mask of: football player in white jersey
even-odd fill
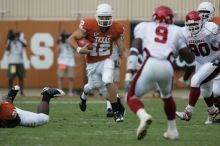
[[[51,98],[52,98],[60,96],[64,96],[65,94],[61,89],[51,88],[46,87],[42,90],[41,94],[42,96],[42,100],[38,106],[37,112],[36,113],[29,111],[23,110],[14,106],[13,102],[17,94],[21,87],[17,86],[17,85],[10,89],[6,98],[1,101],[0,102],[0,128],[12,128],[17,126],[34,127],[38,126],[43,125],[49,122],[49,106]]]
[[[141,67],[134,76],[134,77],[131,81],[131,86],[126,96],[128,105],[132,112],[135,113],[140,120],[140,123],[137,130],[137,139],[139,140],[143,139],[147,132],[147,130],[150,125],[152,121],[152,116],[145,111],[143,102],[139,99],[147,92],[151,90],[158,84],[160,88],[161,92],[161,97],[164,102],[164,109],[168,122],[168,126],[167,130],[164,134],[164,137],[171,140],[178,139],[179,135],[178,131],[176,127],[175,114],[176,110],[176,106],[171,93],[172,89],[173,68],[171,63],[173,59],[174,53],[178,53],[189,63],[193,62],[194,56],[186,46],[185,42],[184,42],[180,26],[173,25],[173,18],[174,16],[172,11],[169,7],[165,6],[159,6],[153,14],[153,22],[144,22],[140,23],[135,27],[134,32],[134,38],[130,51],[130,55],[128,59],[127,68],[126,78],[132,77],[132,70],[134,70],[137,63],[138,55],[139,49],[144,49],[144,61]]]
[[[197,9],[197,10],[200,14],[201,19],[202,17],[202,21],[203,23],[208,22],[212,22],[214,14],[215,14],[215,10],[214,5],[210,2],[204,2],[200,3]],[[186,69],[184,74],[185,75],[180,78],[179,79],[178,81],[183,84],[187,86],[188,88],[190,85],[189,81],[188,81],[190,77],[194,72],[196,63],[192,63],[194,64],[186,64]]]
[[[215,23],[211,22],[203,22],[199,12],[195,11],[191,11],[186,15],[186,19],[185,26],[182,30],[188,46],[195,55],[195,59],[197,64],[196,67],[196,72],[193,76],[191,80],[191,85],[189,97],[189,101],[187,106],[183,112],[176,112],[176,114],[180,119],[188,121],[191,119],[192,113],[199,97],[201,93],[208,107],[208,111],[209,121],[213,121],[220,111],[213,103],[213,81],[215,77],[219,74],[220,70],[220,47],[219,49],[220,41],[220,32],[219,28]]]
[[[215,9],[214,5],[210,2],[203,2],[201,3],[200,3],[197,9],[197,10],[199,13],[203,23],[207,22],[211,22],[212,21],[215,14]]]
[[[212,22],[213,20],[213,18],[215,14],[215,9],[214,5],[210,2],[204,2],[200,3],[197,9],[197,10],[200,14],[200,16],[202,19],[203,23],[208,22]],[[213,84],[213,89],[214,103],[219,109],[220,107],[220,91],[219,93],[220,85],[220,75],[219,75],[214,79]],[[210,124],[212,123],[212,119],[211,121],[208,115],[208,118],[205,123],[206,124]]]

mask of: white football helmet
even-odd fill
[[[112,25],[112,8],[109,4],[103,3],[101,4],[99,4],[96,10],[96,20],[99,26],[104,27],[108,27]]]
[[[208,21],[212,21],[213,18],[215,13],[215,9],[212,3],[208,2],[204,2],[200,3],[197,9],[198,13],[199,12],[202,19],[203,23]]]

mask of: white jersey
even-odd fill
[[[154,22],[142,22],[135,27],[134,33],[134,37],[137,38],[141,38],[142,40],[142,45],[143,49],[147,49],[148,52],[150,56],[161,59],[167,59],[169,58],[171,54],[175,54],[181,49],[186,47],[186,42],[185,44],[184,38],[181,31],[181,27],[174,25],[170,24],[172,25],[159,24]]]
[[[214,60],[219,57],[220,57],[220,32],[219,28],[215,23],[211,22],[207,22],[205,23],[204,23],[202,28],[200,32],[196,36],[192,36],[186,27],[183,27],[182,30],[184,36],[186,40],[188,46],[194,54],[195,55],[195,59],[198,63],[202,64],[213,61]]]
[[[60,43],[59,47],[58,58],[58,64],[64,64],[68,66],[75,66],[75,61],[72,47],[67,43]]]
[[[9,41],[9,47],[10,49],[9,54],[8,63],[13,64],[22,64],[23,62],[23,52],[24,46],[20,41],[16,40],[12,41]]]

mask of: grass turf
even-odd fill
[[[81,112],[76,101],[77,100],[68,100],[56,99],[51,102],[50,107],[50,122],[46,125],[34,128],[17,127],[10,129],[0,129],[0,146],[149,146],[214,146],[218,145],[220,137],[219,131],[220,129],[220,124],[208,125],[204,125],[204,121],[206,120],[207,116],[206,108],[203,100],[199,100],[192,118],[190,122],[181,121],[177,118],[177,124],[181,139],[173,141],[167,140],[163,138],[163,134],[166,130],[167,124],[163,110],[163,102],[158,99],[144,99],[145,106],[147,110],[153,117],[153,123],[149,129],[148,134],[143,140],[139,141],[135,139],[136,129],[139,123],[139,122],[136,116],[130,111],[126,104],[126,112],[125,121],[122,123],[115,123],[113,118],[106,118],[105,106],[104,102],[97,103],[96,101],[89,103],[86,112]],[[21,102],[24,100],[19,100],[15,103],[16,106],[26,110],[35,111],[37,106],[38,101],[31,103]],[[187,100],[176,99],[177,109],[181,111],[187,103]]]

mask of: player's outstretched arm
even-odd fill
[[[132,47],[130,49],[130,53],[127,60],[127,69],[125,77],[125,91],[129,91],[128,90],[130,87],[130,83],[132,79],[134,72],[135,74],[137,63],[138,65],[138,55],[139,55],[141,51],[140,51],[142,48],[142,40],[139,38],[137,38],[133,40],[132,43]]]

